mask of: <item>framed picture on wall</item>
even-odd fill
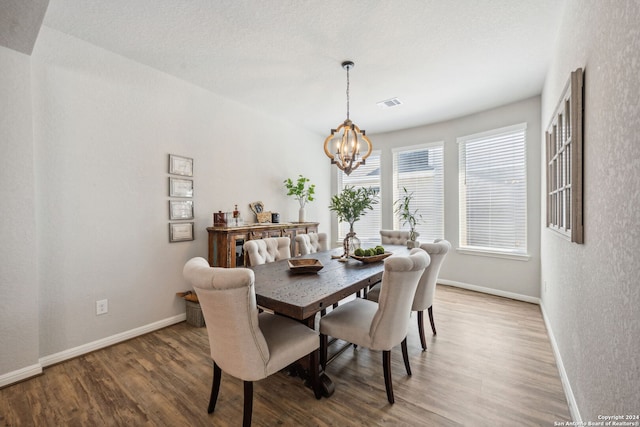
[[[169,200],[169,220],[187,220],[194,219],[194,205],[192,200]]]
[[[193,180],[187,179],[173,178],[169,178],[169,197],[193,197]]]
[[[193,159],[177,155],[169,154],[169,173],[176,175],[189,176],[189,177],[193,176]]]
[[[191,241],[194,240],[194,222],[190,222],[186,223],[169,223],[169,242]]]

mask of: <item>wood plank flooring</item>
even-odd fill
[[[412,426],[553,426],[555,421],[570,421],[570,415],[539,307],[535,305],[446,286],[438,285],[434,307],[437,336],[432,335],[427,321],[426,325],[428,352],[422,352],[417,332],[416,315],[412,314],[408,339],[412,376],[406,376],[399,347],[392,352],[392,372],[396,404],[387,403],[382,372],[382,353],[362,348],[345,350],[326,370],[337,386],[333,397],[316,400],[300,379],[281,372],[254,384],[253,426],[370,426],[375,425]],[[236,426],[241,424],[243,399],[242,382],[224,373],[216,411],[210,415],[206,412],[212,377],[212,370],[206,330],[182,323],[46,368],[43,375],[0,389],[0,426]]]

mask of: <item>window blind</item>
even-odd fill
[[[405,187],[408,193],[413,193],[413,199],[410,205],[411,211],[418,210],[419,217],[416,229],[419,234],[418,240],[422,242],[432,241],[438,238],[444,238],[444,189],[443,166],[443,142],[431,144],[393,149],[393,200],[395,201],[403,197]],[[408,224],[403,225],[395,212],[396,205],[394,205],[394,230],[409,230]]]
[[[371,187],[377,190],[380,198],[381,177],[380,168],[380,151],[373,151],[371,155],[366,159],[366,163],[360,166],[349,175],[344,174],[341,170],[337,169],[337,173],[338,191],[342,191],[346,186],[361,187]],[[354,229],[356,236],[364,246],[370,246],[374,244],[378,244],[380,240],[379,230],[381,229],[381,204],[379,198],[379,202],[373,206],[373,210],[367,210],[360,220],[354,223]],[[345,222],[338,224],[338,237],[342,241],[349,231],[349,224]]]
[[[526,229],[527,210],[526,197],[526,123],[504,128],[459,138],[459,190],[460,212],[460,244],[462,248],[518,254],[527,254]]]

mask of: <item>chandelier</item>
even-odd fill
[[[347,87],[346,91],[347,107],[347,111],[346,120],[339,126],[335,129],[331,129],[331,134],[325,139],[324,146],[324,150],[327,156],[331,159],[331,163],[336,165],[341,171],[348,175],[362,164],[365,164],[365,160],[372,153],[372,145],[364,130],[362,130],[349,119],[349,72],[354,66],[353,61],[346,61],[342,63],[342,68],[347,71]],[[361,156],[361,148],[363,148],[366,143],[366,153]]]

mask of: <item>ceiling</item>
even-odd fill
[[[350,73],[350,117],[370,134],[396,130],[451,119],[540,94],[562,16],[564,0],[207,0],[50,0],[44,20],[45,25],[207,89],[221,96],[290,121],[323,136],[346,119],[346,71],[341,68],[341,61],[352,60],[356,65]],[[403,104],[389,109],[381,109],[376,102],[398,97]]]

